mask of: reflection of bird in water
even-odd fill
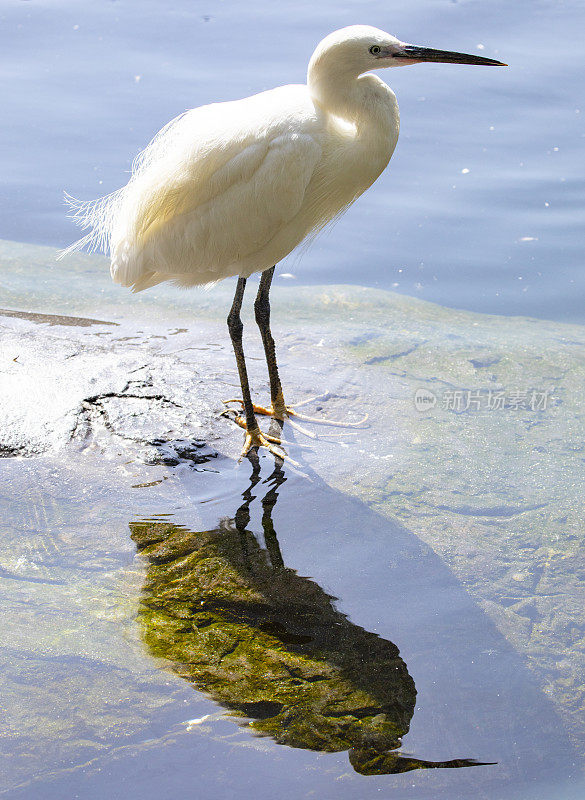
[[[285,405],[270,327],[269,293],[275,264],[341,214],[382,174],[394,151],[399,133],[399,111],[394,93],[371,70],[428,62],[486,65],[502,65],[497,61],[477,56],[412,46],[374,27],[353,26],[331,33],[317,47],[309,63],[307,84],[284,86],[234,102],[212,104],[188,111],[163,128],[134,164],[132,177],[126,187],[94,203],[71,201],[81,225],[93,229],[76,246],[104,247],[110,255],[113,280],[138,292],[168,280],[185,287],[213,283],[229,276],[239,276],[228,324],[237,362],[243,397],[243,416],[236,419],[247,431],[244,453],[264,445],[274,452],[278,437],[266,437],[260,430],[254,412],[267,413],[280,420],[295,413]],[[270,410],[254,406],[251,399],[243,350],[240,312],[247,278],[254,272],[262,272],[255,308],[267,358],[272,402]]]
[[[278,466],[271,477],[272,486],[262,500],[264,548],[248,528],[254,487],[260,480],[257,466],[233,521],[225,518],[214,530],[195,532],[172,523],[149,520],[131,523],[132,537],[150,563],[142,593],[140,620],[144,639],[153,654],[170,659],[176,672],[236,715],[252,718],[252,729],[288,746],[328,752],[348,750],[353,769],[363,774],[386,774],[422,768],[474,766],[477,762],[465,759],[431,763],[395,753],[408,729],[416,701],[415,685],[395,645],[355,625],[334,607],[334,599],[308,578],[301,577],[284,565],[271,514],[285,475]]]

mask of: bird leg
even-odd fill
[[[284,454],[279,448],[275,447],[261,431],[257,422],[251,397],[242,341],[243,325],[240,316],[241,309],[246,283],[246,279],[239,276],[233,303],[227,321],[229,331],[234,351],[239,374],[243,400],[242,404],[244,412],[246,436],[241,458],[247,456],[251,450],[261,447],[266,447],[271,453],[279,458],[284,458]]]
[[[308,416],[299,413],[293,408],[285,404],[283,392],[278,370],[274,340],[270,328],[270,306],[269,293],[275,269],[275,266],[261,273],[259,288],[254,306],[256,321],[260,330],[265,353],[269,376],[271,399],[271,409],[255,404],[250,404],[252,413],[270,416],[282,422],[286,417],[290,424],[302,433],[312,438],[316,438],[314,434],[294,422],[292,417],[306,421],[341,427],[358,427],[366,421],[367,415],[358,422],[350,423]],[[245,400],[236,399],[225,401],[225,403],[236,402],[241,404],[247,417],[246,404]]]
[[[271,410],[259,408],[257,413],[264,413],[281,421],[288,415],[288,410],[285,404],[276,358],[275,343],[271,333],[270,324],[270,306],[269,293],[275,269],[274,266],[261,274],[258,292],[254,305],[256,321],[260,331],[266,357],[269,376],[271,399]]]

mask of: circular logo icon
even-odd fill
[[[434,408],[437,402],[437,397],[433,392],[425,388],[418,388],[414,394],[414,404],[417,411],[423,412]]]

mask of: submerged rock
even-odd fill
[[[585,750],[585,608],[583,474],[585,451],[585,328],[538,320],[472,314],[362,287],[279,287],[273,293],[273,327],[288,402],[318,395],[310,414],[354,421],[369,412],[368,425],[356,432],[312,426],[319,439],[312,442],[285,426],[289,451],[305,475],[317,475],[345,496],[354,495],[388,522],[375,553],[387,578],[399,563],[406,575],[430,553],[496,626],[499,636],[476,655],[504,664],[503,644],[520,655],[541,688],[536,708],[551,701],[559,716],[547,735],[559,742],[566,731],[582,760]],[[84,651],[94,655],[119,643],[116,625],[97,635],[93,620],[96,587],[85,582],[86,573],[94,576],[109,601],[123,590],[110,584],[110,571],[130,561],[127,523],[130,514],[154,506],[169,513],[196,504],[203,470],[213,470],[233,483],[242,434],[219,415],[222,398],[237,394],[237,377],[224,319],[232,298],[229,284],[206,294],[162,287],[135,297],[110,284],[105,260],[82,255],[56,265],[52,249],[0,242],[4,315],[0,314],[0,451],[3,482],[2,513],[13,521],[3,543],[4,640],[8,649],[18,639],[22,659],[38,657],[39,618],[50,631],[51,659]],[[334,609],[331,594],[345,600],[345,587],[313,580],[326,619],[362,642],[373,641],[378,609],[367,622],[358,603],[351,623]],[[35,731],[51,730],[53,694],[23,715],[23,690],[15,679],[9,707],[14,713],[13,733],[29,724],[28,742],[34,742]],[[251,383],[260,402],[268,397],[265,363],[248,302],[244,336]],[[391,554],[397,525],[422,547],[405,562]],[[395,759],[395,752],[360,749],[360,771],[375,771],[380,758]],[[75,502],[78,516],[67,523],[68,569],[61,569],[63,514]],[[176,659],[190,682],[213,694],[206,681],[177,650]],[[422,672],[437,642],[432,622],[423,633]],[[298,550],[289,565],[303,574],[315,575],[310,555]],[[259,570],[270,573],[270,553],[248,541]],[[404,687],[394,736],[407,727],[408,692]],[[279,638],[264,630],[267,670],[272,666]],[[169,608],[185,607],[187,631],[194,631],[188,617],[193,610],[179,589]],[[392,662],[390,639],[405,647],[391,629],[379,651],[383,662]],[[123,520],[112,540],[104,523],[115,507]],[[152,617],[152,636],[167,612],[157,605],[143,610]],[[107,715],[118,730],[118,711],[100,709],[98,691],[91,713]],[[263,705],[254,725],[267,725],[276,706]],[[292,593],[311,589],[285,568]],[[238,585],[238,602],[258,587],[246,581]],[[217,702],[238,702],[221,683]],[[378,565],[372,560],[359,563],[366,579]],[[279,621],[282,608],[269,602],[267,612]],[[369,696],[375,709],[386,704],[375,692]],[[231,541],[235,537],[233,523],[220,528]],[[90,752],[102,747],[99,725]],[[142,575],[127,596],[137,600]],[[462,682],[460,690],[472,698],[475,688]],[[218,515],[207,529],[219,536]],[[411,650],[407,660],[420,688]],[[117,546],[124,554],[119,563],[110,554]],[[299,481],[301,501],[311,484]],[[252,699],[248,702],[282,703],[282,699]],[[149,594],[157,598],[165,578]],[[31,292],[31,275],[42,275]],[[259,618],[244,623],[255,631]],[[69,637],[77,624],[83,635]],[[364,529],[346,535],[365,537]]]
[[[217,419],[217,398],[211,391],[219,376],[212,372],[207,375],[153,346],[149,338],[122,324],[69,316],[8,311],[0,309],[0,350],[3,366],[0,382],[0,404],[3,410],[0,426],[0,453],[5,457],[62,453],[65,459],[67,447],[76,452],[88,449],[99,450],[112,456],[133,455],[150,464],[197,460],[196,451],[205,443],[218,438],[227,425]]]

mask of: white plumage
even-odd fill
[[[459,63],[500,64],[490,59],[411,46],[376,28],[357,25],[331,33],[317,46],[309,65],[307,85],[287,85],[237,101],[207,105],[186,112],[166,125],[134,162],[131,179],[124,188],[103,199],[87,203],[68,198],[80,226],[92,230],[68,250],[86,247],[105,250],[111,257],[111,275],[116,282],[139,291],[168,279],[182,286],[211,283],[233,275],[245,276],[271,268],[305,239],[342,213],[380,175],[394,152],[399,132],[399,113],[394,93],[378,77],[364,73],[372,69],[430,61],[449,61]]]
[[[103,199],[88,204],[69,199],[79,224],[92,230],[71,248],[103,249],[110,254],[113,280],[138,291],[168,279],[184,287],[213,282],[232,275],[246,276],[273,266],[305,239],[336,217],[377,178],[388,162],[398,139],[399,117],[394,93],[373,74],[358,78],[353,96],[347,94],[345,81],[378,64],[368,50],[372,42],[398,41],[374,28],[354,26],[328,36],[317,49],[310,64],[308,84],[284,86],[237,101],[208,105],[185,112],[162,129],[134,163],[130,181],[124,188]],[[358,58],[347,60],[358,49]]]
[[[240,276],[228,323],[239,369],[245,418],[235,418],[248,432],[244,452],[263,446],[282,455],[259,430],[254,413],[268,413],[281,420],[294,414],[284,401],[269,322],[269,291],[275,265],[302,242],[339,216],[381,173],[394,153],[399,131],[399,112],[394,92],[368,70],[428,61],[500,65],[487,58],[411,46],[380,30],[366,26],[352,26],[332,33],[317,46],[310,61],[306,85],[284,86],[237,101],[203,106],[182,114],[162,129],[134,163],[130,181],[124,188],[99,201],[84,203],[69,198],[78,222],[90,232],[68,250],[80,248],[103,249],[111,256],[111,275],[116,282],[140,292],[167,279],[183,287],[210,284],[230,276]],[[247,277],[254,272],[263,272],[255,305],[269,368],[272,405],[270,410],[254,406],[251,399],[242,344],[241,306]]]

